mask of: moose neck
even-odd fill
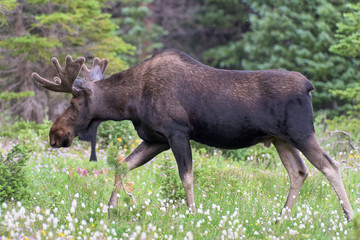
[[[136,111],[135,106],[141,91],[139,84],[135,83],[137,80],[137,78],[133,76],[133,69],[129,69],[122,72],[114,74],[107,78],[94,83],[94,90],[92,100],[96,103],[95,106],[96,106],[93,113],[94,118],[98,119],[102,121],[113,120],[117,121],[126,120],[133,120]]]

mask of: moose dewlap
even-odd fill
[[[126,159],[125,163],[129,171],[144,164],[163,151],[171,148],[177,162],[181,180],[185,189],[187,205],[195,212],[193,185],[192,157],[189,139],[208,145],[223,148],[243,148],[262,142],[267,145],[273,143],[290,177],[290,189],[284,209],[291,209],[303,183],[309,173],[299,154],[300,150],[308,160],[326,176],[337,194],[347,219],[352,220],[353,211],[341,180],[338,164],[321,148],[316,138],[313,123],[313,113],[311,99],[312,84],[301,73],[278,70],[252,71],[234,71],[218,69],[204,65],[182,52],[175,50],[166,50],[155,55],[134,67],[105,78],[104,73],[109,61],[95,58],[91,70],[85,66],[83,57],[73,60],[70,56],[66,56],[66,64],[63,69],[55,57],[51,59],[58,74],[53,81],[40,77],[36,72],[31,75],[42,86],[52,91],[72,93],[73,97],[68,108],[54,123],[50,130],[50,145],[54,147],[69,147],[76,136],[83,140],[91,141],[92,145],[91,159],[96,160],[95,150],[97,127],[101,122],[109,120],[130,120],[143,141]],[[116,207],[118,203],[118,195],[124,174],[115,179],[115,186],[109,204]],[[82,72],[84,79],[77,76]]]

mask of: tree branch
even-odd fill
[[[348,139],[348,143],[351,147],[353,150],[357,150],[357,148],[353,145],[351,141],[351,137],[350,134],[344,131],[340,130],[337,130],[333,131],[325,131],[331,135],[329,136],[336,134],[341,134],[346,135]]]

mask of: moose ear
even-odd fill
[[[86,81],[83,79],[79,77],[77,77],[73,85],[73,96],[76,97],[80,95],[80,91],[82,90],[88,95],[90,95],[92,93],[90,84]]]
[[[89,81],[93,82],[101,80],[103,77],[103,75],[101,69],[99,65],[94,66],[90,73]]]

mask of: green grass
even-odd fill
[[[206,153],[206,151],[193,151],[195,181],[194,185],[196,206],[199,211],[195,216],[187,209],[174,158],[170,151],[158,155],[153,161],[131,172],[124,181],[134,183],[133,195],[136,199],[136,205],[122,190],[118,209],[107,209],[107,204],[112,190],[114,173],[106,164],[106,154],[104,150],[98,151],[98,162],[89,162],[89,146],[77,142],[69,149],[50,149],[45,138],[39,138],[35,142],[25,138],[25,142],[34,150],[25,170],[31,195],[30,199],[19,202],[9,201],[0,206],[0,239],[92,239],[252,239],[342,239],[359,237],[353,236],[353,224],[345,221],[338,199],[325,177],[306,161],[311,174],[306,181],[288,219],[282,219],[276,224],[281,209],[285,202],[289,186],[289,181],[286,171],[278,159],[273,159],[273,164],[263,163],[254,149],[254,160],[233,161],[218,153]],[[359,154],[348,151],[336,156],[336,160],[341,161],[342,179],[355,212],[359,215],[360,207],[360,195]],[[5,154],[14,145],[16,140],[3,137],[0,141],[1,154]],[[164,183],[172,183],[171,189]]]

